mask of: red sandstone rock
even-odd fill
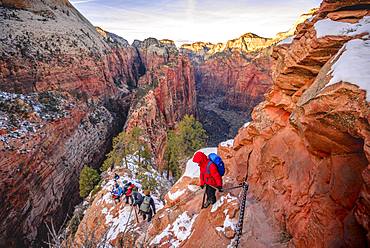
[[[343,54],[338,52],[343,44],[352,39],[364,37],[334,36],[317,38],[313,23],[327,16],[347,21],[361,18],[365,12],[360,9],[370,1],[324,1],[321,8],[313,19],[299,26],[292,44],[277,46],[272,56],[274,60],[273,74],[274,84],[265,101],[258,105],[253,111],[251,124],[240,129],[232,148],[219,147],[218,151],[225,161],[226,172],[225,183],[235,185],[248,175],[249,191],[241,247],[365,247],[369,240],[370,186],[369,118],[369,104],[366,100],[365,92],[349,82],[345,82],[325,87],[331,79],[332,64]],[[206,237],[209,246],[226,246],[225,236],[219,236],[216,231],[220,216],[209,217],[213,214],[208,209],[200,211],[192,235],[180,244],[184,247],[202,246]],[[200,201],[200,196],[196,196],[190,202],[176,205],[184,211],[190,211],[196,198]],[[155,237],[164,227],[154,226],[150,236]],[[186,187],[177,185],[175,189],[180,190]],[[173,211],[168,214],[179,215]],[[175,217],[166,219],[167,222]],[[153,221],[159,222],[160,218]]]
[[[221,105],[226,108],[233,108],[241,110],[250,109],[253,107],[263,99],[263,95],[270,87],[272,83],[271,81],[270,70],[271,65],[269,57],[261,54],[257,56],[247,54],[235,53],[230,54],[221,54],[209,59],[199,66],[197,70],[201,92],[198,94],[206,95],[210,94],[215,95],[219,95],[226,94],[225,98]]]
[[[60,225],[68,213],[79,200],[78,193],[78,175],[84,165],[99,166],[112,137],[122,125],[129,106],[130,98],[127,86],[131,81],[136,84],[138,76],[138,66],[136,50],[110,34],[104,38],[95,29],[68,1],[40,1],[2,1],[2,32],[7,35],[1,40],[0,53],[0,91],[4,92],[20,93],[37,98],[43,95],[46,91],[52,94],[62,94],[64,104],[45,102],[52,108],[56,107],[64,115],[41,118],[32,109],[27,117],[16,114],[16,120],[32,122],[36,129],[32,131],[22,131],[23,135],[11,137],[19,128],[10,126],[7,132],[1,134],[3,139],[0,143],[0,165],[1,169],[0,182],[1,208],[0,246],[39,246],[47,233],[45,224],[53,219],[56,226]],[[11,113],[5,112],[5,116],[9,117]],[[17,102],[19,106],[25,103]],[[36,238],[38,243],[33,243]]]
[[[193,68],[188,58],[179,54],[173,43],[160,41],[152,38],[136,44],[139,49],[140,56],[147,69],[145,75],[141,77],[138,84],[142,88],[137,92],[138,102],[130,112],[126,126],[127,130],[137,126],[143,129],[144,133],[143,136],[147,138],[152,151],[156,159],[156,163],[161,170],[163,167],[163,157],[165,149],[168,128],[174,128],[176,123],[182,119],[185,114],[196,115],[196,100],[194,74]],[[149,93],[144,93],[146,89]],[[140,94],[146,94],[141,97]]]

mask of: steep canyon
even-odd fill
[[[121,37],[92,26],[68,1],[2,1],[0,6],[2,34],[1,32],[0,63],[0,123],[1,213],[0,246],[39,246],[46,237],[47,231],[45,224],[53,222],[57,227],[61,224],[77,203],[81,200],[78,195],[78,180],[80,171],[85,164],[98,168],[111,145],[112,137],[125,128],[140,125],[157,159],[157,164],[161,164],[166,137],[166,130],[171,127],[186,114],[195,114],[195,86],[193,69],[187,57],[180,55],[173,43],[168,43],[151,38],[142,42],[136,41],[131,45]]]
[[[45,224],[53,221],[58,227],[81,199],[78,195],[78,178],[83,165],[100,166],[111,146],[112,138],[120,131],[140,127],[152,153],[159,171],[163,169],[167,132],[187,114],[196,115],[210,135],[209,146],[219,146],[217,150],[226,163],[225,188],[242,182],[247,174],[249,188],[242,244],[246,247],[365,247],[369,242],[370,189],[369,148],[369,99],[366,90],[369,60],[369,1],[340,1],[324,0],[319,9],[302,16],[289,31],[280,33],[274,38],[264,38],[248,32],[236,39],[216,44],[201,42],[176,47],[173,41],[150,38],[130,44],[123,38],[93,26],[66,0],[0,1],[0,139],[0,247],[41,246],[47,232]],[[169,247],[174,244],[184,247],[202,247],[206,236],[210,247],[225,247],[231,244],[235,235],[239,204],[239,189],[218,194],[218,202],[211,208],[199,210],[203,194],[198,188],[197,166],[189,161],[184,174],[165,197],[165,207],[157,213],[145,236],[149,246]],[[91,201],[83,223],[103,234],[111,224],[108,217],[111,213],[120,226],[121,206],[108,201],[113,173],[128,174],[123,168],[105,175],[105,186]],[[218,144],[235,136],[234,141]],[[349,68],[352,74],[342,73]],[[203,150],[208,153],[216,148]],[[117,238],[110,243],[117,245]]]

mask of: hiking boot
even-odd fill
[[[206,202],[203,207],[203,208],[207,208],[210,204],[211,206],[211,202],[210,201],[206,201]]]

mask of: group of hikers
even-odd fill
[[[134,183],[124,180],[122,181],[123,187],[120,186],[119,181],[120,178],[119,175],[115,174],[114,179],[114,184],[113,188],[111,192],[112,197],[116,202],[120,202],[122,197],[125,196],[125,203],[130,205],[134,207],[139,207],[139,214],[143,215],[143,220],[148,220],[149,223],[152,218],[156,213],[156,210],[154,200],[150,194],[150,190],[144,190],[144,196],[140,193]]]
[[[194,163],[197,163],[200,169],[200,181],[199,186],[203,189],[205,186],[205,195],[207,196],[207,200],[205,202],[203,197],[202,208],[206,208],[210,205],[216,204],[216,190],[223,193],[223,186],[222,177],[225,172],[224,164],[221,158],[216,153],[212,153],[207,156],[202,151],[197,151],[192,159]],[[143,220],[150,222],[154,214],[156,214],[155,204],[153,199],[150,194],[150,190],[144,190],[144,196],[140,193],[134,183],[124,180],[122,181],[123,187],[120,186],[119,182],[120,176],[115,173],[114,180],[114,185],[111,193],[113,198],[116,202],[120,202],[122,197],[125,196],[125,203],[139,208],[139,213],[143,216]]]

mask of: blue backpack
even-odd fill
[[[210,153],[208,156],[208,157],[211,161],[211,162],[215,164],[219,173],[221,177],[224,176],[225,172],[225,168],[224,163],[221,158],[221,157],[214,153]],[[210,174],[210,171],[209,167],[211,163],[208,163],[207,168],[207,173]]]

